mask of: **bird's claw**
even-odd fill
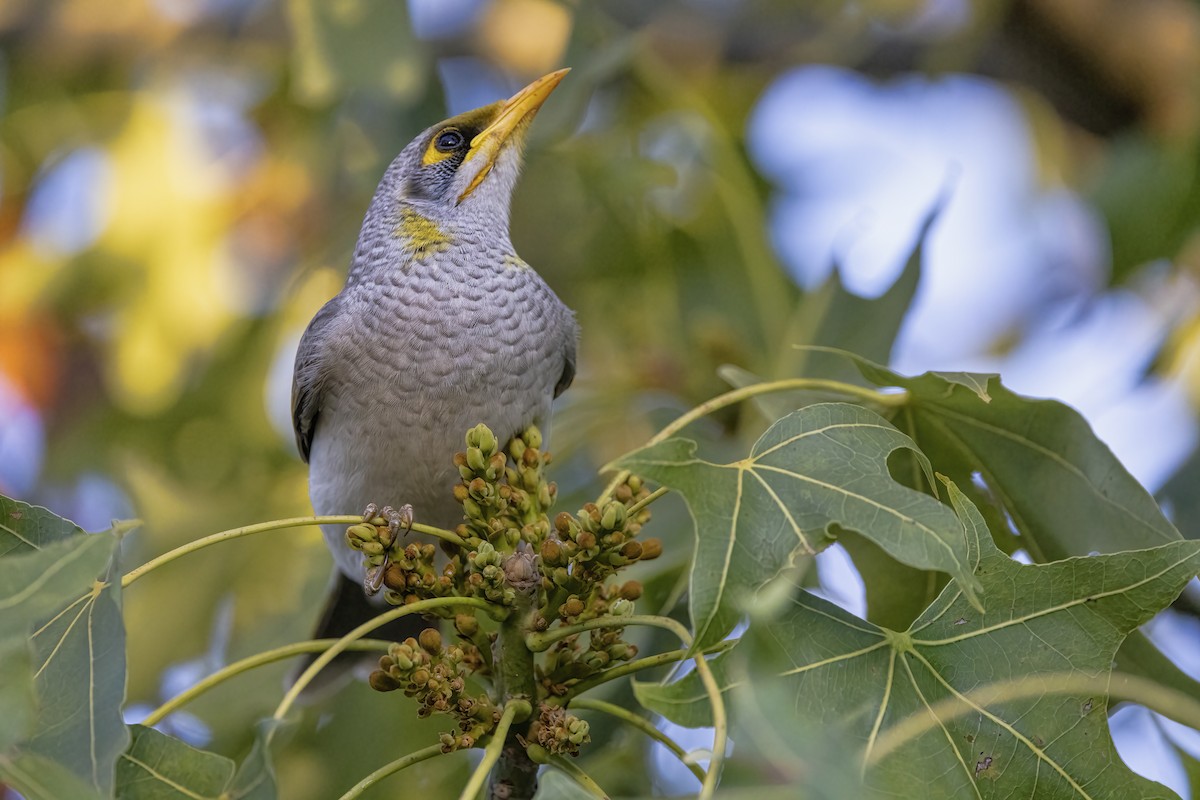
[[[402,528],[405,534],[411,532],[414,519],[413,507],[409,504],[405,504],[398,510],[386,505],[379,513],[387,522],[389,527],[394,537]]]
[[[385,573],[390,564],[390,556],[386,554],[382,563],[367,570],[364,579],[364,590],[367,596],[373,596],[377,594],[383,586]]]
[[[398,510],[386,505],[381,509],[376,503],[370,503],[363,511],[363,522],[368,523],[377,518],[382,518],[388,526],[393,542],[402,528],[405,533],[410,533],[414,519],[413,510],[411,504],[405,504]],[[390,564],[390,554],[385,552],[383,562],[367,570],[364,579],[364,591],[369,596],[373,596],[379,592],[384,583],[384,576]]]

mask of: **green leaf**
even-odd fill
[[[994,375],[927,373],[916,378],[905,377],[863,359],[853,358],[866,378],[880,386],[897,386],[907,390],[909,399],[892,421],[915,441],[939,469],[975,498],[982,496],[971,480],[976,472],[1005,510],[1024,547],[1035,561],[1044,563],[1093,552],[1108,553],[1141,548],[1179,540],[1179,532],[1166,520],[1152,496],[1130,475],[1077,411],[1058,401],[1025,398],[1006,389]]]
[[[234,774],[235,764],[228,758],[194,748],[178,739],[141,725],[133,725],[130,748],[118,760],[116,776],[116,797],[120,800],[200,800],[204,798],[217,799],[229,784]]]
[[[954,584],[903,634],[875,626],[804,592],[783,616],[751,627],[746,641],[712,663],[725,692],[747,683],[737,675],[737,657],[751,666],[752,688],[778,682],[789,688],[792,712],[850,737],[862,749],[868,786],[895,797],[993,797],[1082,798],[1175,797],[1169,791],[1132,773],[1119,760],[1108,732],[1105,695],[1093,687],[1106,684],[1120,640],[1170,603],[1200,567],[1200,542],[1175,542],[1145,550],[1026,566],[1011,560],[980,535],[982,556],[976,573],[990,604],[985,614],[975,611]],[[671,685],[636,684],[637,697],[646,706],[684,725],[706,724],[707,708],[699,681],[692,674]],[[952,503],[969,527],[984,534],[983,518],[956,486],[949,486]],[[1068,679],[1090,690],[1044,689],[1048,676]]]
[[[56,515],[42,507],[34,506],[0,495],[0,558],[38,550],[50,543],[71,536],[82,534],[83,530],[72,522]]]
[[[105,534],[84,535],[48,543],[40,550],[0,558],[0,635],[20,634],[24,640],[28,638],[28,628],[36,618],[44,618],[89,591],[94,580],[104,570],[116,547],[116,537]]]
[[[11,678],[23,682],[0,693],[7,718],[0,737],[8,745],[20,737],[22,751],[52,758],[105,794],[111,794],[116,760],[128,742],[128,731],[121,714],[125,684],[124,630],[118,603],[120,583],[114,560],[117,538],[114,533],[86,534],[77,526],[43,509],[0,497],[0,635],[6,638],[0,648],[14,655]],[[17,651],[13,636],[20,636],[25,655]],[[31,693],[36,704],[31,711],[28,704]]]
[[[250,752],[237,769],[229,794],[233,800],[274,800],[277,796],[277,784],[271,749],[275,737],[278,732],[286,730],[288,724],[275,719],[265,719],[256,724],[256,736]]]
[[[27,637],[5,636],[0,639],[0,753],[6,752],[15,744],[27,738],[32,732],[35,718],[36,698],[33,682],[32,659]]]
[[[834,403],[809,406],[778,421],[760,438],[747,459],[721,466],[697,458],[695,442],[675,438],[623,456],[613,467],[633,471],[678,491],[685,499],[696,525],[696,547],[692,567],[689,601],[697,648],[719,641],[732,629],[741,611],[739,604],[800,553],[815,553],[832,543],[831,524],[859,532],[903,563],[950,573],[975,603],[976,580],[972,577],[967,534],[953,511],[927,495],[907,488],[890,478],[887,457],[897,449],[916,449],[912,442],[875,413],[854,405]]]
[[[21,753],[13,756],[0,755],[0,783],[10,786],[28,800],[103,800],[104,796],[59,763],[46,757],[27,753]]]
[[[539,779],[538,790],[535,795],[535,800],[595,800],[595,796],[574,780],[561,772],[550,768]]]
[[[102,572],[114,551],[117,539],[109,534],[75,536],[47,543],[42,550],[14,549],[0,559],[0,751],[33,735],[39,727],[30,640],[36,621],[44,619],[71,601],[87,594],[96,576]]]

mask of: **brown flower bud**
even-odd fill
[[[376,670],[369,675],[369,685],[375,690],[381,692],[389,692],[394,691],[400,688],[401,684],[398,680],[385,671],[380,670]]]
[[[419,633],[419,644],[421,648],[432,655],[436,655],[440,653],[442,645],[442,638],[440,632],[435,628],[427,628]]]
[[[620,597],[627,600],[634,601],[640,598],[643,593],[643,586],[639,581],[631,580],[621,585],[618,591]]]
[[[642,550],[640,560],[651,560],[659,557],[662,553],[662,543],[660,539],[656,538],[651,538],[642,542]]]

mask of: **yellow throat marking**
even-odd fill
[[[400,217],[394,232],[396,237],[404,240],[404,248],[420,259],[434,253],[442,252],[448,248],[453,240],[437,223],[410,208],[403,208],[400,213]]]
[[[525,261],[518,256],[514,255],[506,255],[503,259],[503,265],[508,269],[526,270],[532,268]]]

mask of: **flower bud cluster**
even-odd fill
[[[380,525],[374,524],[375,520],[364,522],[350,526],[347,530],[346,535],[347,544],[353,549],[362,552],[368,568],[377,567],[383,564],[388,551],[394,543],[394,535],[392,531],[383,520],[379,519]]]
[[[443,647],[441,635],[436,628],[427,628],[415,639],[411,637],[402,642],[390,645],[387,655],[380,658],[378,669],[370,674],[369,683],[375,689],[384,693],[401,689],[405,695],[416,699],[418,703],[418,716],[424,718],[436,712],[452,716],[458,721],[458,732],[442,735],[443,752],[449,752],[460,747],[470,747],[494,727],[500,715],[485,693],[473,698],[467,690],[465,679],[470,670],[470,655],[457,645]]]
[[[481,543],[478,549],[470,552],[467,557],[465,592],[467,596],[481,597],[491,602],[510,606],[515,602],[516,592],[509,582],[504,567],[505,557],[490,543],[485,541]]]
[[[595,674],[619,662],[631,661],[639,654],[637,646],[623,639],[623,627],[593,629],[587,633],[564,638],[550,647],[538,669],[538,681],[548,694],[560,696],[567,694],[571,684]],[[591,606],[603,609],[602,615],[628,616],[634,613],[634,602],[621,596],[621,590],[630,585],[636,586],[640,595],[640,585],[630,581],[626,585],[598,594]]]
[[[590,741],[590,730],[587,721],[568,713],[563,707],[542,704],[539,709],[540,713],[530,729],[530,737],[552,754],[577,756],[581,745]]]
[[[401,549],[395,548],[383,574],[383,581],[386,588],[385,599],[393,605],[402,605],[434,597],[443,597],[453,595],[456,589],[456,576],[460,570],[458,558],[452,559],[442,567],[437,566],[437,549],[433,544],[412,542]]]
[[[541,452],[542,436],[534,425],[509,442],[507,454],[500,450],[498,441],[490,429],[481,424],[470,430],[466,437],[467,449],[454,457],[462,483],[454,487],[454,498],[463,506],[465,521],[458,531],[464,538],[472,536],[488,541],[504,552],[511,552],[522,540],[536,545],[550,532],[545,512],[552,506],[557,492],[557,485],[544,479],[543,468],[550,460],[550,456]]]

